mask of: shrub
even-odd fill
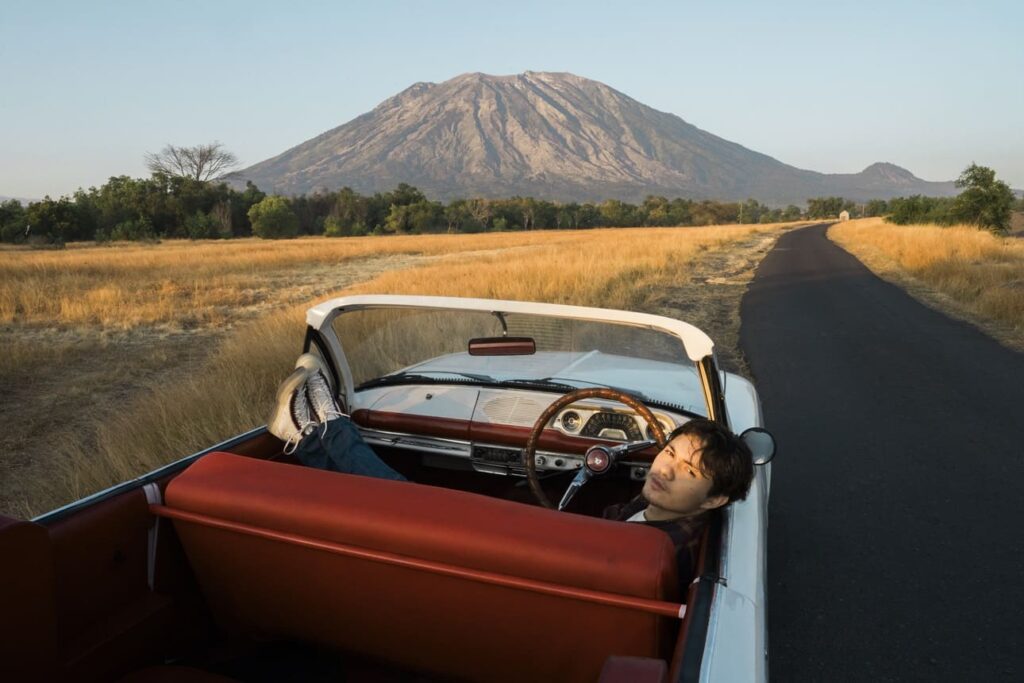
[[[98,228],[95,235],[96,242],[119,241],[155,241],[157,237],[151,223],[147,217],[142,216],[136,219],[130,219],[119,223],[109,230]]]
[[[298,235],[298,219],[289,206],[287,199],[280,196],[268,196],[248,210],[248,216],[253,228],[253,233],[262,238],[268,239],[291,238]]]
[[[191,239],[217,239],[231,237],[230,227],[225,231],[222,221],[210,214],[198,211],[194,214],[186,218],[184,227],[187,235]]]

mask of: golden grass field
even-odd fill
[[[719,226],[703,228],[625,229],[331,239],[309,238],[277,242],[250,240],[109,247],[77,246],[61,251],[0,250],[0,338],[11,352],[0,364],[0,380],[9,388],[0,407],[0,419],[8,427],[0,441],[0,512],[31,516],[147,471],[265,422],[277,383],[286,376],[301,349],[305,309],[313,303],[343,293],[396,293],[472,296],[579,304],[662,313],[694,322],[715,338],[726,366],[745,369],[736,349],[739,299],[757,264],[785,226]]]
[[[876,218],[855,220],[834,225],[828,230],[829,237],[855,256],[877,274],[902,286],[923,302],[975,324],[1008,346],[1024,351],[1024,238],[1000,237],[973,226],[940,227],[923,225],[897,226]]]

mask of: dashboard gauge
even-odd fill
[[[613,412],[598,412],[591,416],[582,429],[581,435],[596,438],[602,438],[623,441],[641,441],[644,437],[634,418],[630,415]]]
[[[582,424],[582,419],[579,413],[570,410],[562,413],[560,420],[563,427],[566,431],[575,432],[579,430]]]

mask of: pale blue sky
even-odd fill
[[[567,71],[603,82],[652,107],[675,114],[708,131],[797,166],[825,172],[855,172],[876,161],[893,161],[927,180],[950,180],[972,161],[991,166],[1016,189],[1024,186],[1024,3],[1018,1],[852,2],[804,1],[728,2],[511,2],[193,2],[73,2],[0,0],[0,195],[27,197],[55,196],[102,183],[111,175],[147,176],[141,157],[170,143],[184,145],[220,140],[248,166],[350,120],[416,81],[442,81],[465,72]]]

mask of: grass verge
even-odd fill
[[[876,218],[856,220],[837,224],[829,228],[829,237],[860,260],[876,274],[901,286],[923,303],[976,325],[1006,345],[1024,352],[1024,240],[1011,237],[1000,237],[972,226],[943,227],[923,225],[897,226]]]

